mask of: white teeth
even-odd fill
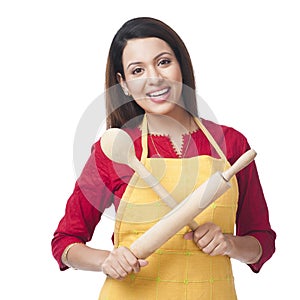
[[[166,91],[167,93],[169,89],[167,88],[164,89],[159,91],[157,91],[148,95],[151,97],[157,97],[162,95],[166,93]]]

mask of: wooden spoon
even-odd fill
[[[125,164],[132,168],[149,186],[170,208],[174,208],[178,205],[177,201],[171,196],[159,182],[145,167],[138,159],[136,155],[133,142],[131,138],[125,131],[118,128],[112,128],[105,131],[100,140],[101,147],[106,156],[115,162]],[[193,220],[187,225],[194,231],[198,226],[197,222]]]

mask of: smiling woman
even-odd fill
[[[194,74],[191,60],[188,52],[183,42],[175,31],[161,21],[150,18],[138,18],[126,22],[120,29],[115,36],[112,42],[109,53],[106,72],[107,106],[107,127],[121,127],[125,125],[127,121],[131,120],[130,124],[135,125],[132,121],[136,116],[144,114],[145,111],[134,101],[124,83],[129,81],[134,80],[142,84],[146,77],[148,82],[156,83],[157,79],[160,83],[160,88],[148,88],[147,93],[160,92],[163,87],[161,84],[163,75],[172,72],[171,77],[167,79],[176,87],[172,93],[182,88],[182,99],[177,99],[172,96],[170,98],[172,102],[182,100],[184,108],[192,115],[197,116],[198,114],[196,99]],[[124,93],[119,87],[120,82],[124,90]],[[137,95],[143,98],[146,95]],[[152,97],[153,100],[159,98]]]
[[[106,156],[97,142],[68,202],[65,214],[55,232],[52,242],[53,253],[62,271],[70,267],[85,270],[102,271],[107,277],[98,299],[156,299],[161,300],[170,299],[233,300],[236,296],[230,259],[234,258],[249,265],[254,272],[258,272],[275,251],[275,233],[270,226],[267,206],[254,162],[231,179],[231,189],[220,197],[199,215],[195,219],[199,226],[192,232],[187,225],[145,260],[137,258],[130,250],[132,243],[141,235],[152,227],[167,211],[164,203],[143,180],[127,166],[115,163]],[[135,152],[138,158],[176,201],[180,203],[215,172],[227,169],[250,147],[245,137],[233,128],[222,126],[198,117],[193,68],[187,49],[178,35],[163,22],[150,18],[136,18],[125,23],[115,36],[110,47],[106,72],[106,89],[107,128],[115,127],[124,129],[134,141]],[[111,205],[115,206],[116,216],[113,251],[89,248],[86,244],[91,239],[104,210]],[[124,147],[121,142],[117,146],[117,151],[122,151]]]
[[[125,93],[129,93],[138,103],[143,109],[149,113],[168,115],[176,119],[184,112],[182,96],[182,76],[180,66],[174,53],[168,44],[164,41],[158,38],[142,38],[140,39],[134,39],[129,41],[124,49],[122,61],[125,67],[124,72],[124,79],[119,72],[118,79]],[[186,112],[186,116],[188,119],[188,113]]]

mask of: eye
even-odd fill
[[[167,65],[171,63],[171,60],[166,58],[162,59],[161,59],[158,64],[159,65]]]
[[[141,67],[139,67],[135,68],[132,72],[132,74],[135,74],[133,75],[141,73],[143,70]]]

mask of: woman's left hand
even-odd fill
[[[228,255],[232,247],[230,240],[227,234],[223,234],[220,227],[213,223],[206,223],[201,225],[193,232],[189,232],[184,235],[184,238],[188,240],[194,240],[195,244],[205,253],[212,256],[221,255]]]

